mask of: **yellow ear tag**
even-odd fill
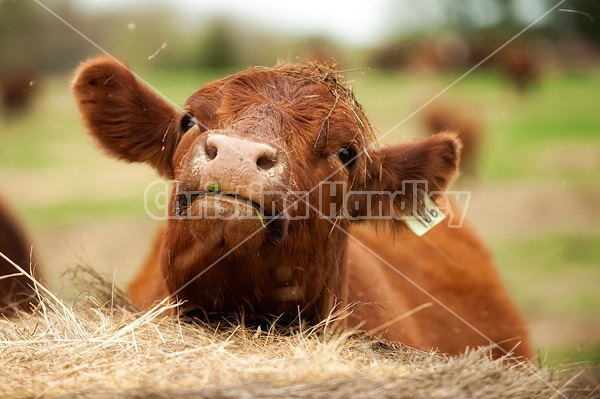
[[[432,228],[444,220],[446,215],[437,207],[424,190],[419,188],[416,193],[417,202],[411,207],[414,209],[407,209],[405,212],[404,221],[409,228],[418,236],[422,236]]]

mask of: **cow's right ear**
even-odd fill
[[[179,124],[174,121],[179,114],[155,93],[135,79],[131,71],[121,64],[109,58],[101,57],[83,62],[78,69],[72,87],[81,114],[90,133],[108,154],[130,162],[146,162],[155,167],[162,176],[173,178],[173,155],[179,139],[180,131]]]

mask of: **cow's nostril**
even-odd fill
[[[267,158],[268,157],[260,157],[256,162],[259,169],[266,170],[268,170],[275,166],[277,162],[276,160],[272,160]]]
[[[206,155],[209,160],[213,160],[216,158],[218,150],[217,149],[217,148],[211,145],[206,145],[205,150]]]

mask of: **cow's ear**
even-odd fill
[[[174,109],[146,86],[137,81],[131,71],[121,64],[111,59],[100,57],[83,62],[78,69],[72,87],[81,114],[89,132],[108,154],[130,162],[146,162],[155,167],[162,176],[173,177],[172,157],[179,139],[179,125],[175,120],[178,115]]]
[[[368,160],[367,171],[366,192],[385,193],[381,198],[393,199],[394,215],[413,216],[406,214],[415,211],[415,207],[421,199],[414,196],[425,194],[435,200],[435,193],[443,192],[457,174],[460,157],[461,143],[454,134],[445,132],[420,141],[411,142],[369,151],[370,163]],[[362,205],[362,209],[366,210],[366,206]]]

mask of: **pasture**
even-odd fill
[[[533,345],[538,351],[540,364],[551,367],[588,360],[597,366],[600,361],[600,193],[600,122],[597,109],[600,75],[596,72],[556,72],[548,74],[528,93],[518,94],[500,77],[487,72],[474,72],[437,99],[467,108],[480,117],[485,127],[485,143],[477,176],[458,179],[453,188],[472,191],[466,219],[477,228],[495,254],[500,271],[530,327]],[[82,265],[91,266],[122,288],[145,257],[158,222],[149,218],[144,211],[144,189],[158,176],[146,165],[127,165],[104,156],[91,142],[80,123],[69,87],[71,76],[52,76],[36,82],[41,95],[36,99],[32,112],[24,119],[1,120],[0,173],[0,192],[23,220],[36,245],[52,290],[67,303],[76,303],[79,292],[63,273],[67,268]],[[423,134],[421,114],[406,117],[459,76],[392,74],[359,70],[347,72],[347,76],[384,143],[408,140]],[[168,73],[135,69],[145,80],[179,105],[201,84],[219,76],[214,74],[191,72]]]

